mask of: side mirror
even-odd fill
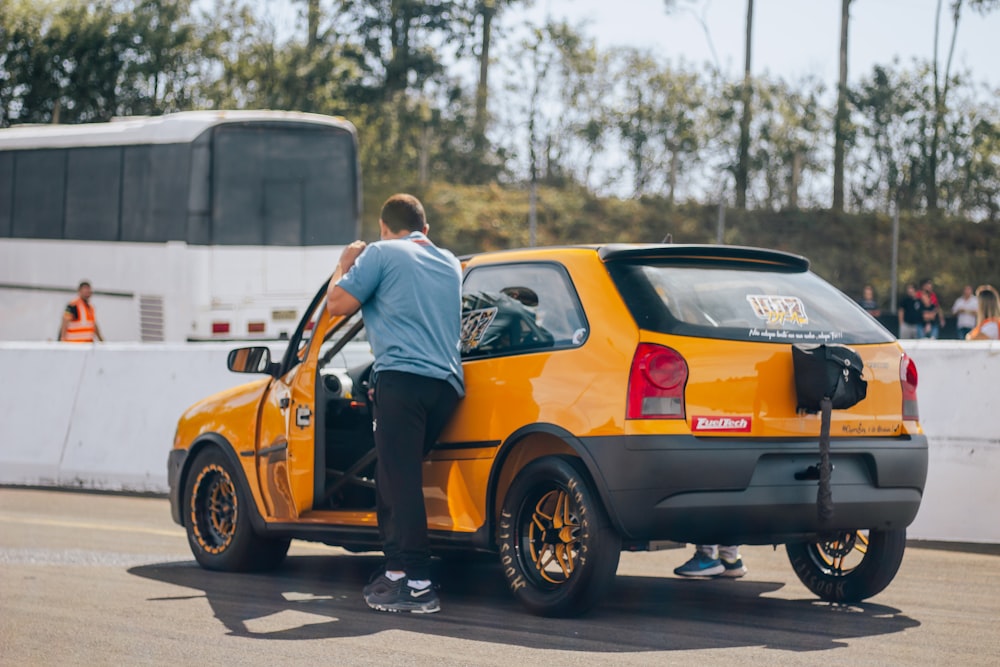
[[[230,351],[227,360],[227,365],[229,370],[237,373],[272,374],[272,366],[269,348],[264,346],[256,346],[254,347],[240,348]]]

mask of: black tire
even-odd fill
[[[286,556],[291,540],[260,537],[254,532],[250,515],[253,510],[248,491],[240,486],[241,477],[237,475],[223,453],[214,447],[199,452],[188,471],[183,498],[188,541],[193,554],[200,565],[206,569],[235,572],[263,571],[276,568]]]
[[[533,461],[516,476],[503,503],[498,529],[498,548],[505,576],[513,594],[532,613],[545,616],[573,616],[587,612],[605,593],[615,578],[621,550],[621,539],[611,525],[582,464],[571,457],[551,456]]]
[[[906,543],[906,529],[888,531],[864,530],[844,534],[837,539],[821,542],[786,544],[786,553],[797,576],[806,587],[823,600],[838,603],[860,602],[877,594],[886,588],[896,575],[902,561]]]

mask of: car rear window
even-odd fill
[[[640,328],[664,333],[732,340],[783,343],[834,343],[859,344],[887,342],[893,340],[892,334],[847,296],[812,272],[788,267],[750,263],[727,262],[716,264],[673,263],[654,261],[609,262],[608,268],[622,297]]]

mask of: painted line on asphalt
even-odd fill
[[[27,525],[38,525],[54,527],[83,529],[146,534],[173,537],[186,537],[183,529],[172,530],[152,528],[132,525],[108,524],[52,519],[37,517],[28,517],[5,514],[0,513],[0,522]]]
[[[10,523],[14,524],[78,529],[110,531],[115,532],[138,533],[161,536],[186,538],[186,533],[183,528],[171,529],[159,529],[132,525],[110,524],[22,516],[0,513],[0,523]],[[338,549],[328,545],[295,540],[294,545],[295,549],[303,549],[328,552]]]

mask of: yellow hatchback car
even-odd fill
[[[655,549],[665,541],[715,544],[784,544],[793,569],[806,586],[825,601],[859,601],[881,592],[895,576],[904,554],[906,529],[919,510],[927,469],[927,442],[917,421],[916,368],[890,333],[850,299],[810,271],[807,259],[778,251],[726,246],[666,245],[609,245],[541,248],[479,254],[466,259],[463,283],[463,353],[467,395],[423,466],[423,486],[432,546],[437,551],[496,552],[512,593],[534,614],[580,614],[598,602],[615,576],[621,550]],[[324,309],[325,284],[307,310],[280,361],[272,361],[268,347],[244,347],[229,354],[230,370],[265,376],[192,405],[180,419],[168,465],[173,519],[186,528],[193,553],[203,567],[219,570],[261,570],[279,566],[292,538],[319,541],[356,551],[379,550],[374,497],[374,457],[368,387],[371,359],[360,316],[331,318]],[[822,416],[798,408],[792,349],[795,344],[843,345],[859,355],[868,392],[856,406],[827,413],[830,513],[818,511]]]

